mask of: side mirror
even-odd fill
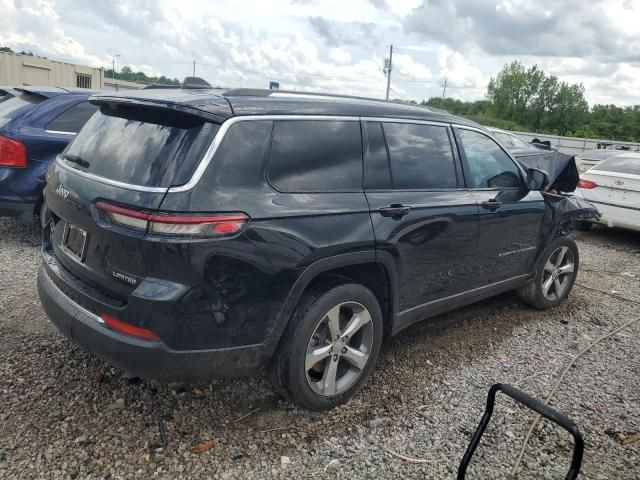
[[[549,185],[549,174],[542,170],[535,168],[528,168],[527,173],[526,182],[527,188],[531,191],[541,191],[545,190]]]

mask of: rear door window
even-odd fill
[[[450,189],[458,186],[455,157],[454,157],[447,127],[421,124],[403,123],[384,123],[384,131],[389,151],[390,159],[392,185],[393,189],[416,190]]]
[[[459,137],[466,158],[468,187],[473,188],[493,189],[506,188],[521,188],[521,178],[520,171],[513,160],[509,156],[495,141],[485,134],[475,131],[457,128],[456,133]]]
[[[362,145],[359,121],[297,120],[275,121],[268,174],[271,184],[278,190],[284,192],[362,191]]]
[[[42,102],[46,98],[39,95],[35,95],[26,93],[21,94],[7,99],[7,100],[0,103],[0,128],[5,127],[10,122],[26,113],[38,104]]]
[[[62,113],[47,124],[46,129],[48,131],[67,133],[77,133],[81,129],[91,116],[95,113],[98,108],[97,106],[92,104],[87,101],[84,101],[73,106]]]
[[[623,155],[609,158],[599,163],[591,169],[594,171],[606,171],[627,174],[640,175],[640,156],[628,157]]]
[[[70,167],[108,179],[140,186],[155,187],[169,187],[180,169],[182,178],[188,179],[202,159],[219,126],[205,121],[198,117],[180,112],[149,108],[122,106],[112,107],[103,105],[96,114],[92,116],[63,155],[63,161]]]

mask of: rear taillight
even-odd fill
[[[160,339],[155,333],[150,330],[135,326],[121,321],[109,315],[104,314],[100,317],[108,327],[114,330],[129,336],[148,341],[158,342]]]
[[[185,215],[156,212],[149,212],[139,211],[105,202],[99,201],[96,206],[102,218],[112,224],[142,232],[156,235],[182,237],[195,237],[200,238],[229,236],[237,233],[249,222],[249,217],[242,213],[207,215],[195,215],[191,214]]]
[[[6,167],[23,168],[27,167],[27,153],[25,145],[18,141],[2,136],[0,136],[0,167]]]
[[[593,189],[597,187],[598,185],[594,182],[589,180],[581,179],[580,179],[578,183],[578,187],[584,189]]]

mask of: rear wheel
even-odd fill
[[[366,381],[375,363],[381,346],[383,322],[379,304],[372,292],[361,284],[336,284],[330,288],[306,294],[294,314],[288,330],[269,369],[269,377],[276,390],[303,407],[313,410],[328,409],[347,401]]]
[[[545,249],[538,262],[534,281],[521,289],[517,290],[518,297],[526,303],[540,309],[544,309],[556,306],[564,301],[573,287],[579,267],[579,253],[575,241],[568,237],[561,237],[553,240]]]

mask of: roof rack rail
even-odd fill
[[[383,99],[377,98],[339,94],[313,92],[293,90],[274,90],[266,89],[244,88],[237,88],[229,90],[222,95],[227,96],[240,96],[281,97],[297,98],[340,99],[352,99],[388,103],[392,103],[400,105],[407,105],[411,106],[412,104],[405,102],[391,101],[387,101]],[[433,107],[425,107],[431,109]],[[422,106],[416,104],[415,106]]]
[[[292,90],[278,90],[268,89],[246,88],[235,88],[224,93],[225,96],[260,96],[265,97],[269,96],[280,97],[299,97],[303,98],[307,97],[330,98],[342,98],[367,100],[384,102],[386,100],[375,98],[326,93]]]

